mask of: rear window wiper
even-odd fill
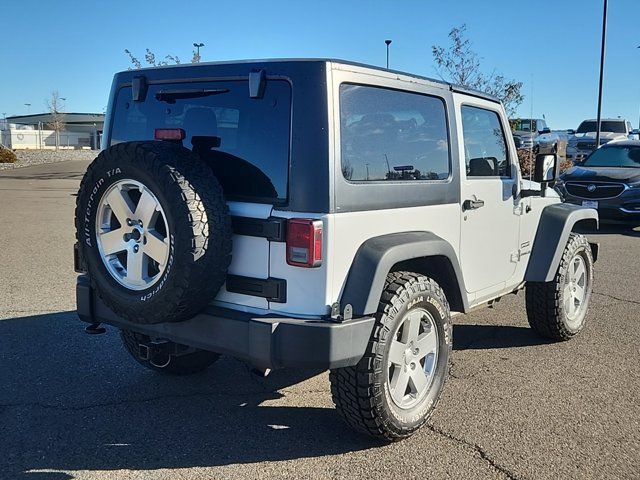
[[[178,89],[174,90],[161,90],[156,93],[155,97],[157,100],[169,103],[174,103],[178,99],[185,99],[200,98],[229,92],[229,89]]]

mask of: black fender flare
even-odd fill
[[[353,307],[353,315],[367,315],[375,313],[384,287],[387,275],[395,264],[403,261],[428,257],[445,257],[449,260],[456,278],[454,282],[459,290],[464,312],[468,311],[469,307],[464,282],[456,253],[450,243],[431,232],[421,231],[388,234],[371,238],[364,242],[357,251],[349,271],[340,302],[341,312],[349,304]]]
[[[546,206],[542,212],[533,244],[529,261],[525,275],[525,281],[532,282],[547,282],[552,281],[556,273],[563,253],[569,239],[569,236],[577,222],[585,220],[593,220],[597,227],[599,219],[597,210],[567,203],[559,203]]]

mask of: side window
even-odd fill
[[[381,88],[349,84],[342,84],[340,88],[340,124],[342,173],[347,180],[356,181],[444,180],[450,176],[449,143],[444,100],[436,97]]]
[[[467,177],[510,177],[510,165],[507,150],[507,144],[499,116],[496,112],[472,106],[461,106],[466,169]]]

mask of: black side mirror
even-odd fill
[[[546,187],[557,179],[559,174],[559,167],[558,156],[555,154],[537,154],[535,162],[534,180],[541,184],[541,196],[545,196]]]
[[[575,130],[571,129],[569,129],[565,132],[569,135],[574,135],[576,133]]]
[[[551,132],[550,128],[546,127],[544,128],[540,131],[538,132],[541,134],[547,134],[551,133]]]

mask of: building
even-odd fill
[[[86,113],[68,113],[64,112],[56,115],[62,126],[57,133],[52,125],[56,121],[53,113],[46,113],[7,117],[0,125],[0,142],[11,149],[53,149],[58,148],[67,149],[99,149],[104,123],[104,114]]]

